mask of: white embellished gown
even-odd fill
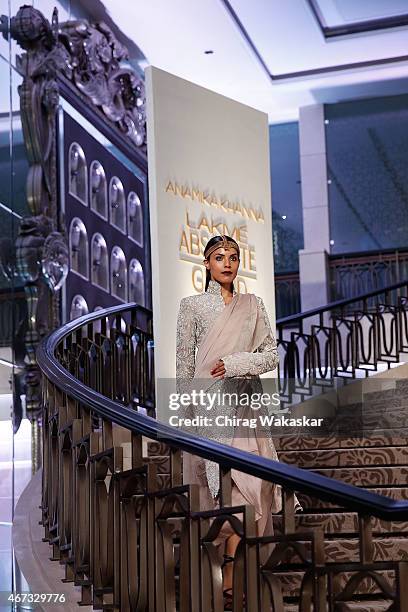
[[[195,372],[195,359],[196,353],[203,339],[225,307],[220,284],[211,280],[205,293],[186,297],[181,300],[177,324],[176,375],[178,390],[187,390],[189,381],[193,379]],[[272,512],[279,512],[281,508],[281,490],[279,486],[232,469],[232,505],[250,504],[254,506],[258,535],[268,534],[272,533]],[[260,346],[253,352],[237,352],[222,357],[226,369],[225,380],[234,377],[253,378],[255,382],[260,384],[259,375],[275,369],[279,359],[276,343],[262,299],[256,295],[258,310],[264,318],[269,333]],[[197,483],[200,487],[200,510],[214,509],[218,506],[217,496],[219,485],[218,467],[215,463],[184,453],[183,462],[183,479],[185,484]],[[278,458],[270,433],[259,437],[255,433],[255,429],[245,428],[235,428],[229,442],[231,446],[275,460]],[[199,435],[206,436],[206,430],[198,431]],[[217,440],[217,435],[207,436]],[[222,442],[226,443],[224,439],[218,438]]]

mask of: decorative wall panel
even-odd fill
[[[27,412],[35,419],[40,409],[41,376],[36,363],[36,350],[40,339],[68,317],[74,297],[78,295],[85,298],[89,308],[116,303],[118,299],[91,284],[90,237],[98,232],[105,238],[108,251],[116,244],[122,248],[127,261],[134,257],[139,259],[145,271],[144,278],[150,287],[149,247],[144,251],[133,241],[127,240],[131,248],[115,235],[114,230],[94,223],[96,218],[105,224],[100,215],[108,217],[106,186],[113,176],[120,178],[126,193],[136,192],[144,208],[148,205],[144,187],[147,169],[146,150],[144,83],[128,63],[128,53],[106,24],[78,20],[58,22],[58,9],[54,10],[50,21],[35,7],[25,4],[9,22],[3,21],[3,35],[12,39],[10,49],[17,43],[23,52],[16,57],[16,67],[23,80],[18,89],[20,100],[21,122],[29,167],[25,191],[28,215],[21,219],[18,235],[15,241],[17,271],[26,295],[28,309],[24,374]],[[96,152],[95,140],[71,124],[72,132],[61,130],[59,111],[61,102],[68,102],[81,118],[97,129],[139,170],[137,180],[132,172],[125,172],[126,163],[115,160],[102,145]],[[77,233],[81,241],[76,246],[74,232],[71,237],[71,254],[69,232],[82,228],[80,224],[70,228],[74,217],[80,220],[86,231]],[[68,285],[64,285],[69,261],[76,269],[69,272]],[[95,161],[112,172],[104,177]],[[62,146],[57,147],[57,126]],[[70,136],[62,142],[64,133]],[[150,288],[145,296],[150,300]]]
[[[145,306],[150,305],[150,267],[147,247],[148,215],[146,196],[146,183],[143,179],[143,172],[138,176],[123,162],[110,152],[108,147],[104,146],[67,112],[63,111],[63,128],[60,135],[63,153],[62,166],[64,174],[64,215],[70,250],[70,268],[65,288],[66,318],[77,316],[86,309],[91,312],[97,307],[104,307],[134,300]],[[83,206],[89,200],[89,206]]]

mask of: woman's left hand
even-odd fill
[[[222,360],[218,360],[210,372],[211,376],[215,378],[219,378],[223,379],[225,377],[226,369],[225,371],[225,366]]]

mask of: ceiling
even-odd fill
[[[268,113],[271,123],[296,120],[301,106],[322,102],[327,103],[365,97],[408,93],[408,61],[407,30],[408,18],[408,0],[337,0],[217,0],[96,0],[100,10],[101,4],[108,19],[113,20],[125,37],[135,42],[144,55],[140,65],[151,64]]]

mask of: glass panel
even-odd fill
[[[69,193],[75,197],[85,205],[87,205],[88,193],[87,185],[88,173],[87,165],[85,155],[83,149],[78,143],[75,142],[71,144],[69,151]]]
[[[78,318],[88,313],[89,311],[87,303],[84,297],[78,294],[73,298],[70,310],[70,320]]]
[[[408,228],[408,177],[406,171],[408,163],[408,95],[383,98],[377,98],[325,106],[327,155],[329,186],[330,233],[331,253],[335,254],[348,252],[390,249],[405,247]]]
[[[126,259],[123,251],[119,246],[115,246],[112,250],[110,263],[111,277],[111,294],[124,302],[127,300],[127,268]]]
[[[126,198],[122,182],[119,178],[113,177],[110,183],[109,194],[110,220],[111,224],[125,234],[126,228]]]
[[[107,212],[108,208],[107,199],[107,188],[105,171],[102,165],[99,161],[95,160],[91,163],[90,170],[90,197],[91,209],[93,211],[107,221],[108,216]]]
[[[313,0],[318,7],[326,25],[330,27],[341,26],[347,24],[396,16],[407,14],[407,4],[406,0],[370,0],[369,2],[366,0]]]
[[[270,150],[272,201],[272,220],[275,274],[299,270],[298,251],[303,248],[303,227],[300,176],[300,162],[298,124],[294,123],[270,125]]]
[[[129,267],[129,302],[135,302],[143,306],[145,305],[144,279],[144,275],[142,266],[140,262],[135,258],[131,260]]]
[[[27,308],[21,279],[17,276],[15,258],[15,242],[21,216],[28,212],[26,200],[26,182],[28,166],[23,141],[17,88],[22,79],[9,65],[4,58],[0,57],[0,279],[0,481],[1,485],[0,516],[0,591],[9,591],[13,589],[14,578],[24,591],[28,586],[23,582],[18,568],[13,565],[11,527],[15,507],[22,492],[31,478],[31,449],[32,425],[25,416],[25,399],[24,382],[20,375],[24,357],[24,338],[27,327]]]
[[[73,218],[70,226],[69,237],[70,263],[70,269],[84,278],[89,279],[88,270],[88,238],[85,226],[81,219],[77,218]]]
[[[2,85],[0,92],[0,187],[0,289],[10,289],[12,285],[13,263],[13,259],[11,251],[12,243],[13,222],[11,189],[12,171],[11,142],[12,142],[10,104],[10,78],[9,65],[4,59],[0,57],[0,77]]]
[[[127,201],[128,232],[129,237],[136,242],[139,246],[143,247],[143,212],[141,203],[139,198],[135,192],[131,191],[128,196]]]
[[[103,236],[99,233],[95,233],[92,238],[91,247],[91,280],[93,284],[109,292],[109,271],[108,252],[106,242]]]
[[[0,34],[0,56],[8,63],[10,56],[10,41],[8,41]],[[0,14],[6,14],[9,18],[9,10],[10,6],[8,2],[4,1],[0,3]],[[2,98],[9,95],[9,87],[5,86],[1,88],[0,94],[0,98]],[[8,80],[6,84],[8,85]]]

